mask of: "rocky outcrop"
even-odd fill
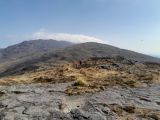
[[[0,120],[160,120],[160,86],[152,86],[144,88],[121,88],[117,87],[109,88],[101,92],[97,93],[91,93],[79,95],[68,96],[65,92],[66,87],[70,86],[72,83],[64,83],[60,84],[38,84],[22,85],[6,86],[0,87],[0,103]]]

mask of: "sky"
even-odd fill
[[[2,48],[21,42],[25,40],[40,39],[49,39],[66,40],[72,42],[78,43],[85,42],[96,42],[110,44],[118,47],[135,51],[147,54],[160,55],[160,0],[0,0],[0,48]]]

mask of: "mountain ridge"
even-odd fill
[[[1,53],[3,57],[7,58],[10,57],[8,58],[15,57],[22,57],[26,55],[33,54],[35,52],[46,52],[52,49],[62,48],[72,45],[73,43],[65,41],[59,41],[51,39],[45,39],[47,40],[41,39],[36,39],[38,40],[34,40],[24,41],[20,43],[6,47],[6,48],[0,50]],[[21,55],[21,53],[23,54],[25,55]]]
[[[160,63],[160,59],[139,53],[123,49],[116,47],[110,45],[92,42],[85,42],[87,43],[75,44],[70,43],[66,45],[68,46],[61,46],[57,48],[52,49],[45,52],[33,52],[36,54],[29,54],[31,55],[26,57],[25,55],[15,59],[13,63],[13,58],[9,56],[12,60],[8,60],[8,61],[4,66],[8,66],[5,69],[1,70],[0,71],[0,76],[4,76],[19,73],[23,73],[27,70],[28,71],[35,69],[46,69],[54,67],[57,64],[64,64],[62,63],[77,61],[90,58],[91,57],[97,57],[116,56],[121,56],[127,59],[130,59],[141,62],[156,62]],[[38,44],[39,40],[35,41],[34,42]],[[45,40],[44,42],[49,42]],[[23,54],[22,50],[21,53]],[[3,65],[2,67],[0,68],[3,68]],[[20,45],[23,43],[19,44]],[[42,46],[44,45],[43,43]],[[1,66],[2,62],[0,65]]]

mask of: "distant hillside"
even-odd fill
[[[65,49],[64,51],[71,54],[75,56],[79,59],[79,57],[82,58],[98,56],[98,57],[109,56],[118,56],[116,55],[122,56],[128,59],[133,59],[141,62],[145,61],[160,62],[160,59],[156,58],[157,57],[152,57],[148,55],[146,55],[139,53],[123,49],[118,48],[110,45],[103,44],[91,42],[87,42],[89,43],[84,43],[72,46]]]
[[[47,51],[52,50],[54,49],[67,47],[73,44],[73,43],[68,42],[64,41],[48,40],[44,40],[38,39],[40,40],[35,40],[25,41],[21,43],[11,46],[8,47],[4,49],[0,50],[1,54],[1,58],[7,59],[11,58],[9,59],[17,59],[21,57],[24,57],[29,55],[36,54],[42,52],[49,52]]]
[[[1,47],[0,50],[0,59],[2,57],[2,53],[1,53],[3,49]]]
[[[11,64],[0,72],[0,76],[2,76],[14,74],[20,74],[28,71],[48,69],[53,67],[58,64],[80,60],[87,59],[91,57],[96,57],[115,56],[121,56],[127,59],[131,59],[140,62],[156,62],[160,63],[160,59],[146,55],[142,54],[127,50],[122,49],[115,47],[109,45],[91,42],[86,43],[78,44],[77,44],[57,50],[49,51],[42,54],[38,54],[37,56],[37,53],[32,51],[33,54],[34,52],[34,55],[30,56],[28,56],[26,60],[26,58],[17,59],[16,62],[15,62]],[[30,52],[31,49],[29,47],[28,51]],[[34,47],[30,47],[33,49],[34,51]],[[69,45],[71,44],[68,44],[65,46]],[[21,53],[20,51],[17,52]],[[40,49],[40,50],[44,51],[41,49]]]
[[[74,44],[66,41],[61,41],[51,40],[47,40],[37,39],[39,40],[35,40],[25,41],[21,43],[14,45],[8,47],[0,50],[0,73],[6,70],[7,69],[11,68],[27,61],[31,60],[31,61],[38,58],[44,54],[54,50],[61,49],[72,45]]]

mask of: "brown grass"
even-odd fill
[[[109,105],[109,108],[115,113],[119,116],[120,116],[120,120],[134,120],[138,117],[144,118],[146,119],[150,119],[159,120],[160,118],[160,111],[153,110],[138,108],[134,106],[122,106],[115,104],[111,105],[113,104]]]
[[[88,85],[88,83],[83,79],[79,79],[72,85],[74,86],[78,86],[87,87]]]
[[[67,88],[66,93],[71,94],[78,94],[88,92],[95,92],[103,90],[107,87],[117,86],[134,87],[146,86],[146,85],[154,83],[160,83],[160,72],[155,69],[151,69],[143,67],[142,66],[142,70],[141,67],[135,65],[131,66],[124,65],[123,68],[118,68],[111,65],[111,69],[103,69],[99,67],[98,67],[101,62],[96,64],[99,64],[97,65],[92,65],[90,61],[91,66],[76,68],[71,64],[67,64],[51,69],[47,69],[42,71],[30,73],[26,73],[22,75],[12,76],[0,79],[0,85],[8,85],[19,84],[24,83],[22,84],[37,83],[61,83],[74,81],[73,85]],[[107,64],[112,64],[104,61],[103,60],[102,65]]]

